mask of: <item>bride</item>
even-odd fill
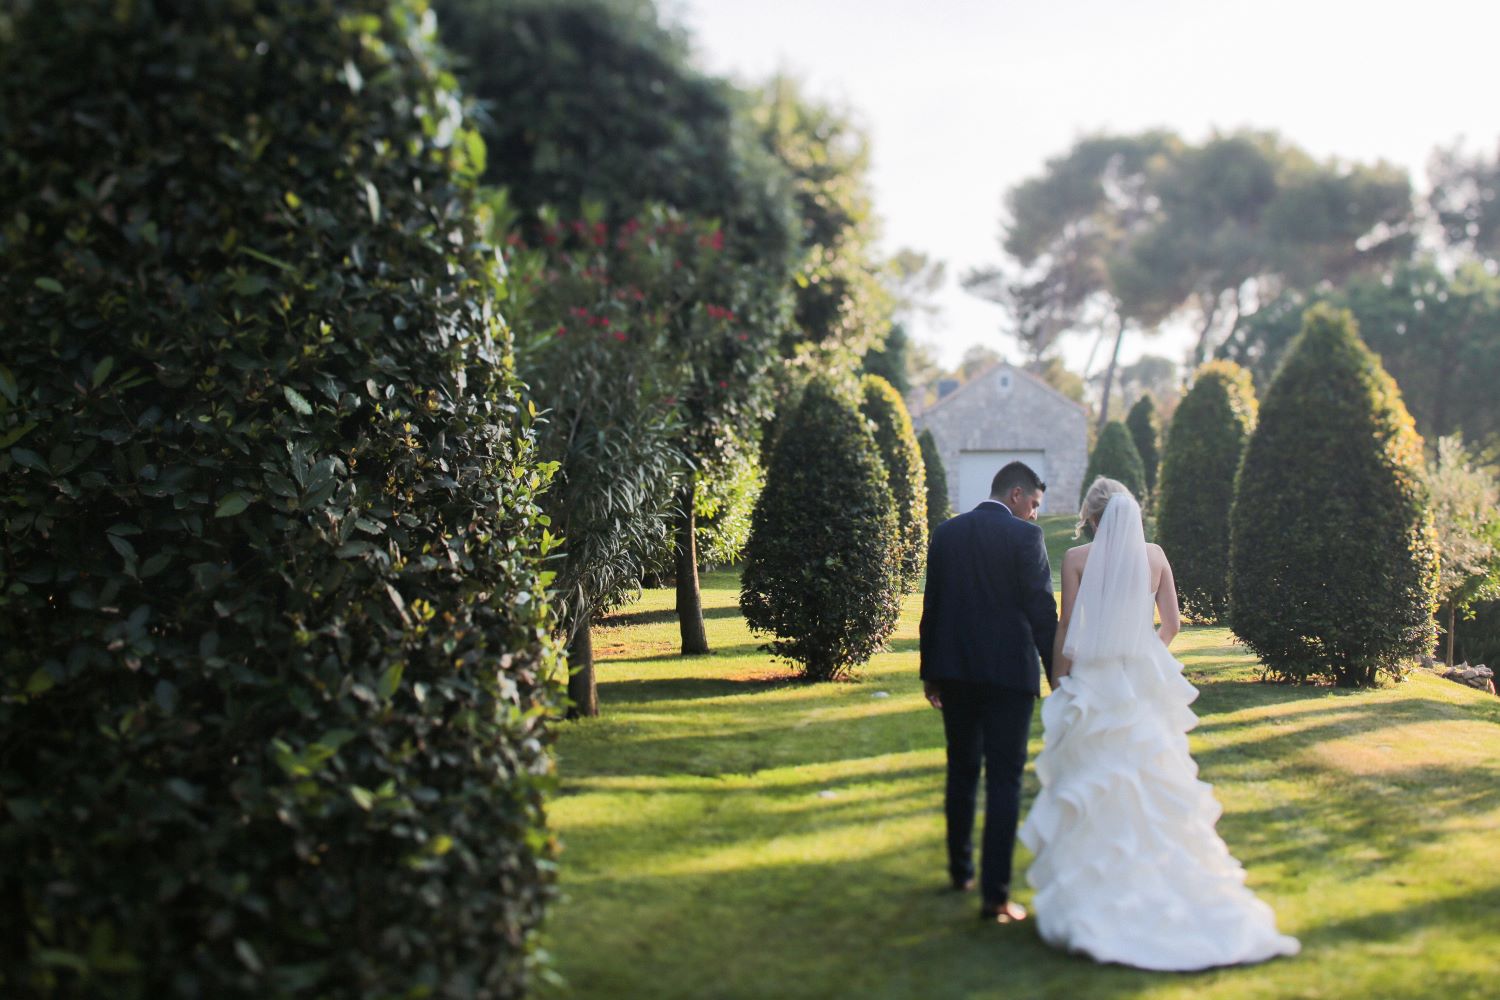
[[[1214,830],[1221,808],[1190,757],[1186,734],[1198,721],[1188,706],[1198,694],[1167,647],[1179,629],[1177,595],[1170,566],[1160,546],[1146,544],[1139,505],[1122,484],[1100,476],[1087,491],[1078,527],[1093,532],[1094,542],[1071,549],[1063,559],[1061,613],[1054,654],[1056,690],[1043,702],[1044,748],[1035,762],[1041,788],[1019,836],[1036,857],[1029,870],[1039,933],[1050,945],[1087,954],[1097,960],[1156,970],[1187,970],[1258,961],[1299,951],[1297,939],[1277,933],[1273,911],[1244,885],[1245,874]],[[1159,632],[1152,629],[1152,597],[1163,623]]]

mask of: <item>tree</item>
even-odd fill
[[[1177,409],[1166,436],[1159,489],[1157,539],[1171,558],[1183,614],[1194,622],[1213,623],[1227,618],[1229,587],[1229,528],[1236,473],[1257,417],[1257,402],[1249,372],[1229,362],[1215,361],[1201,366],[1194,374],[1192,384]]]
[[[752,114],[763,147],[790,176],[801,227],[800,260],[795,274],[794,321],[786,331],[781,351],[795,380],[823,371],[854,372],[860,360],[889,327],[893,303],[882,282],[882,268],[875,255],[876,224],[869,187],[869,140],[848,111],[810,97],[796,79],[780,74],[760,89]]]
[[[1017,321],[1017,334],[1034,359],[1040,359],[1063,333],[1085,324],[1098,330],[1098,345],[1112,331],[1113,343],[1103,380],[1098,426],[1101,431],[1107,421],[1122,341],[1130,329],[1152,330],[1183,301],[1188,292],[1177,260],[1152,260],[1137,244],[1154,223],[1158,200],[1150,181],[1178,151],[1182,142],[1170,133],[1155,131],[1133,136],[1094,136],[1078,141],[1065,155],[1049,160],[1042,174],[1017,186],[1006,195],[1007,216],[1001,248],[1017,265],[972,270],[962,281],[967,290],[1003,305]]]
[[[947,276],[946,264],[919,251],[904,247],[899,249],[884,263],[884,277],[897,316],[906,319],[921,316],[932,317],[941,310],[931,299],[945,284]]]
[[[875,438],[896,504],[900,542],[901,589],[903,593],[912,593],[919,587],[923,576],[928,538],[927,487],[922,456],[904,401],[890,383],[876,375],[865,375],[862,380],[861,414],[873,423]]]
[[[1131,439],[1142,462],[1146,492],[1145,497],[1149,499],[1155,495],[1160,458],[1158,443],[1160,436],[1154,397],[1147,394],[1140,397],[1128,413],[1126,423]]]
[[[0,441],[0,795],[8,812],[0,836],[0,979],[7,994],[77,996],[522,995],[536,961],[533,933],[551,896],[555,855],[541,810],[551,768],[547,719],[558,707],[541,561],[548,549],[536,496],[547,480],[530,442],[491,252],[475,224],[473,178],[481,145],[461,118],[416,3],[380,0],[286,4],[122,4],[9,5],[0,52],[0,187],[7,195],[0,237]]]
[[[1493,262],[1500,258],[1500,151],[1493,157],[1466,154],[1459,145],[1434,151],[1428,170],[1430,186],[1428,204],[1446,246],[1482,262]]]
[[[1086,386],[1082,377],[1068,368],[1061,358],[1055,355],[1049,356],[1027,362],[1023,369],[1037,377],[1043,382],[1080,405],[1084,404],[1086,393]]]
[[[917,436],[923,462],[926,487],[928,526],[929,535],[940,524],[954,515],[949,498],[947,478],[943,463],[935,441],[930,431],[925,429]]]
[[[1447,626],[1446,663],[1451,667],[1454,662],[1454,640],[1458,616],[1471,617],[1476,604],[1500,598],[1500,484],[1493,474],[1472,464],[1459,436],[1440,438],[1428,478],[1441,561],[1437,592]]]
[[[965,383],[1005,360],[997,351],[980,344],[974,344],[966,349],[953,375],[960,383]]]
[[[746,436],[769,414],[774,383],[768,376],[777,350],[787,343],[793,270],[808,270],[796,212],[806,192],[764,147],[761,132],[746,112],[747,96],[693,68],[683,36],[663,26],[651,0],[437,0],[445,41],[462,55],[465,88],[495,109],[483,127],[491,155],[484,179],[505,189],[532,242],[539,242],[542,208],[599,203],[606,224],[619,225],[657,203],[673,206],[690,220],[715,220],[721,225],[725,256],[736,272],[735,290],[725,291],[723,280],[683,274],[682,289],[704,288],[690,306],[681,309],[674,342],[691,376],[680,397],[682,435],[675,444],[688,464],[700,472],[733,466],[721,449]],[[677,606],[683,653],[708,652],[698,581],[697,520],[700,475],[682,477],[675,504]],[[739,322],[703,327],[710,307],[732,306]]]
[[[1319,162],[1273,133],[1244,132],[1215,136],[1200,146],[1185,146],[1152,181],[1161,206],[1152,227],[1142,235],[1135,249],[1137,257],[1184,275],[1191,290],[1188,301],[1201,329],[1190,360],[1196,366],[1211,356],[1216,342],[1248,311],[1247,304],[1272,300],[1285,287],[1309,287],[1323,281],[1341,282],[1353,273],[1376,269],[1408,255],[1413,243],[1413,214],[1410,182],[1403,170],[1381,163],[1371,166]]]
[[[544,418],[539,430],[540,453],[559,468],[543,504],[564,547],[556,584],[560,623],[570,649],[570,696],[575,714],[598,715],[590,633],[592,620],[634,594],[640,580],[665,547],[671,548],[680,482],[706,471],[689,467],[678,445],[685,436],[683,402],[693,383],[678,327],[692,321],[702,282],[726,262],[717,229],[703,223],[689,224],[668,210],[653,209],[613,231],[601,220],[577,219],[567,226],[548,213],[540,248],[530,248],[517,233],[508,240],[509,268],[515,288],[508,303],[511,316],[531,332],[521,336],[518,365]],[[713,303],[701,315],[694,334],[717,343],[728,340],[721,328],[733,325],[733,309]]]
[[[899,518],[877,445],[853,398],[827,377],[811,380],[777,438],[767,473],[767,484],[755,511],[742,576],[740,606],[752,630],[771,636],[764,649],[799,664],[809,680],[834,680],[878,651],[895,626],[899,614],[901,580]]]
[[[1129,399],[1148,394],[1153,396],[1159,419],[1165,418],[1162,410],[1170,407],[1175,399],[1179,383],[1179,365],[1168,358],[1148,354],[1141,357],[1134,363],[1122,367],[1119,373],[1119,385],[1124,398]]]
[[[1007,195],[1010,218],[1003,248],[1016,264],[979,269],[965,277],[965,288],[999,303],[1010,313],[1022,341],[1035,358],[1044,355],[1060,336],[1074,330],[1093,330],[1097,339],[1084,374],[1091,374],[1098,347],[1113,332],[1116,348],[1102,378],[1101,424],[1107,419],[1119,343],[1131,328],[1149,331],[1170,314],[1191,319],[1200,329],[1191,360],[1199,364],[1246,315],[1288,288],[1309,287],[1389,266],[1410,254],[1415,230],[1410,180],[1403,171],[1385,164],[1321,163],[1273,133],[1245,132],[1214,136],[1201,145],[1186,144],[1166,133],[1149,132],[1131,136],[1087,138]]]
[[[1145,497],[1145,470],[1140,456],[1124,423],[1114,420],[1106,424],[1090,457],[1079,502],[1097,476],[1103,476],[1117,480],[1126,486],[1135,497]]]
[[[1312,303],[1323,302],[1352,310],[1366,341],[1401,387],[1421,434],[1430,440],[1460,432],[1479,447],[1490,450],[1500,446],[1500,408],[1494,404],[1494,387],[1500,380],[1500,280],[1474,261],[1460,264],[1450,275],[1428,258],[1400,264],[1384,274],[1357,275],[1342,286],[1313,293],[1290,291],[1243,322],[1220,353],[1250,368],[1261,386],[1267,384],[1299,329],[1301,313]]]
[[[862,367],[864,373],[881,377],[891,385],[901,397],[905,397],[912,390],[908,376],[910,340],[903,325],[898,322],[892,324],[883,344],[872,348],[865,354]]]
[[[528,228],[544,206],[570,210],[589,201],[603,206],[605,222],[618,226],[655,204],[667,204],[695,218],[719,220],[737,251],[785,274],[796,248],[797,228],[786,177],[762,150],[740,108],[745,99],[728,84],[693,68],[686,36],[664,25],[653,0],[434,0],[443,41],[459,58],[464,90],[490,109],[481,124],[489,152],[483,179],[488,186],[503,187]]]
[[[1438,574],[1437,543],[1423,477],[1422,444],[1395,384],[1360,339],[1351,313],[1320,305],[1308,310],[1303,328],[1265,396],[1239,472],[1230,523],[1230,624],[1236,635],[1260,655],[1270,673],[1299,681],[1328,676],[1341,686],[1372,685],[1381,670],[1399,678],[1410,661],[1432,650]]]

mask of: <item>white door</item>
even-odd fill
[[[1024,461],[1045,482],[1047,478],[1045,452],[1041,450],[1023,450],[1019,451],[965,451],[960,453],[958,475],[958,499],[956,513],[962,513],[972,509],[979,503],[988,498],[992,481],[996,473],[1005,465],[1013,461]],[[1044,493],[1043,512],[1048,511],[1047,497]]]

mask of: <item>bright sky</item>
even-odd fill
[[[1494,47],[1500,36],[1500,3],[1493,0],[751,0],[664,0],[665,10],[690,29],[706,69],[750,82],[787,69],[803,79],[815,95],[851,106],[873,139],[873,184],[887,249],[911,246],[947,262],[951,278],[941,296],[942,319],[917,331],[951,365],[969,345],[981,342],[1019,360],[1013,341],[1001,336],[1002,311],[958,289],[956,275],[997,258],[1002,194],[1085,134],[1168,127],[1197,142],[1215,130],[1274,129],[1318,157],[1361,161],[1388,160],[1408,169],[1420,188],[1431,149],[1463,138],[1468,149],[1491,151],[1500,137],[1494,81]],[[1181,359],[1183,337],[1126,343],[1126,361],[1147,350]],[[1070,365],[1081,368],[1088,344],[1079,336],[1066,351]]]

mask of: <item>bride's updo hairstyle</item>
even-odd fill
[[[1099,475],[1090,485],[1081,504],[1078,523],[1075,527],[1074,538],[1086,537],[1092,541],[1094,534],[1094,525],[1102,515],[1111,497],[1119,494],[1130,495],[1129,489],[1122,482]]]

